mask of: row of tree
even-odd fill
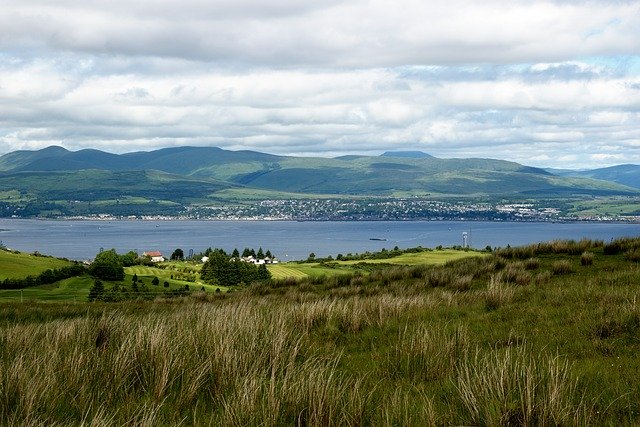
[[[241,255],[244,258],[252,257],[259,260],[266,259],[273,259],[274,257],[270,250],[263,251],[262,247],[260,247],[257,252],[252,248],[244,248],[242,255],[237,248],[233,250],[230,256],[232,258],[240,258]],[[226,255],[225,251],[221,249],[214,249],[210,247],[202,254],[205,256],[209,257],[215,252],[221,251]]]
[[[208,283],[213,285],[228,286],[236,286],[242,284],[249,284],[256,281],[268,280],[272,277],[265,264],[257,265],[245,262],[233,253],[229,256],[223,249],[214,249],[208,253],[209,259],[204,264],[201,270],[201,278]]]
[[[144,300],[152,300],[159,296],[166,298],[172,298],[189,295],[192,292],[188,285],[180,288],[169,290],[168,289],[163,292],[152,291],[145,285],[137,286],[137,282],[133,282],[131,287],[115,283],[111,288],[106,289],[102,281],[97,278],[89,291],[88,300],[91,302],[95,301],[112,302],[143,299]]]
[[[8,278],[0,282],[0,289],[19,289],[34,286],[44,285],[53,283],[73,277],[80,276],[86,273],[86,270],[84,266],[76,263],[76,264],[55,269],[48,269],[36,276],[29,276],[25,278]]]

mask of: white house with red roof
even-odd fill
[[[160,262],[164,262],[166,260],[165,259],[161,253],[162,252],[156,251],[151,251],[149,252],[143,252],[142,256],[144,257],[148,257],[152,260],[150,261],[156,263]]]

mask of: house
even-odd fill
[[[156,263],[165,261],[165,259],[159,251],[151,251],[149,252],[143,252],[142,256],[145,257],[150,257],[151,261],[152,262]]]

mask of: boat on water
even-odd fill
[[[373,237],[368,240],[375,241],[387,241],[387,239],[385,238],[377,238]]]

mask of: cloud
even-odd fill
[[[554,61],[595,55],[636,54],[640,51],[640,27],[639,6],[633,2],[570,2],[489,0],[485,2],[466,0],[365,0],[300,2],[289,0],[266,2],[254,0],[231,1],[225,0],[142,1],[132,2],[117,1],[84,3],[76,1],[7,0],[0,18],[0,46],[12,48],[19,45],[96,54],[172,57],[194,60],[282,67],[286,66],[373,67],[429,64],[512,63]]]
[[[610,165],[624,156],[625,162],[640,162],[638,151],[640,136],[640,6],[634,1],[562,1],[380,0],[259,1],[254,0],[114,1],[86,3],[73,0],[5,0],[0,21],[0,152],[60,145],[73,149],[92,147],[118,152],[184,145],[208,145],[298,155],[376,154],[393,149],[423,150],[442,157],[498,157],[536,166],[580,167]]]

